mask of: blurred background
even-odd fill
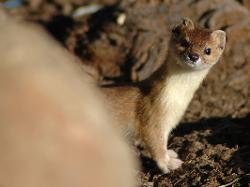
[[[160,175],[151,160],[142,158],[144,169],[139,175],[140,186],[219,186],[223,184],[246,186],[250,183],[250,80],[250,0],[25,0],[12,0],[6,1],[2,0],[0,4],[16,19],[34,22],[40,25],[46,30],[69,51],[80,59],[83,64],[93,69],[93,76],[98,80],[99,84],[134,82],[142,81],[149,76],[163,63],[166,58],[171,25],[183,16],[189,17],[201,26],[212,29],[221,29],[227,32],[227,43],[225,51],[220,63],[213,68],[195,96],[184,118],[181,126],[177,128],[170,142],[170,146],[179,152],[180,156],[186,162],[182,168],[167,175]]]

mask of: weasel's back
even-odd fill
[[[112,114],[120,123],[120,124],[125,131],[126,128],[126,131],[134,126],[133,124],[135,119],[137,103],[140,96],[140,91],[138,87],[132,86],[104,86],[106,87],[101,87],[100,89],[103,94],[105,98],[106,105]]]

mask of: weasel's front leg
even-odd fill
[[[179,168],[183,162],[179,159],[177,154],[175,151],[167,149],[167,142],[169,134],[171,129],[167,129],[163,127],[157,125],[155,126],[150,126],[150,125],[145,128],[142,128],[141,131],[143,139],[144,142],[146,147],[145,148],[150,152],[151,156],[156,162],[158,166],[162,171],[163,173],[167,173],[171,170],[173,170]]]

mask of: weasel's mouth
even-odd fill
[[[189,59],[185,58],[184,60],[183,58],[183,65],[187,67],[188,68],[195,70],[200,70],[205,69],[210,67],[210,65],[205,63],[204,64],[202,60],[200,57],[197,61],[193,61]]]
[[[184,62],[190,66],[193,67],[198,66],[202,64],[200,57],[197,61],[193,61],[189,59],[185,59],[185,61]]]
[[[182,60],[182,64],[191,68],[195,68],[200,66],[202,65],[202,61],[201,58],[199,58],[196,60],[189,59],[191,58],[186,54],[184,54],[183,56],[182,54],[181,62]]]
[[[185,54],[181,56],[180,61],[179,63],[178,61],[178,63],[187,68],[189,68],[195,70],[199,70],[207,68],[207,65],[203,63],[202,59],[200,57],[199,59],[195,61],[190,59],[187,55],[186,56]]]
[[[198,64],[201,64],[201,59],[198,55],[195,59],[191,57],[193,56],[191,55],[190,57],[190,54],[184,54],[184,61],[189,64],[189,65],[194,66]]]

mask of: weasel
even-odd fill
[[[189,18],[183,18],[180,22],[173,27],[168,54],[165,63],[147,80],[137,85],[119,86],[111,86],[100,89],[105,93],[107,105],[111,110],[120,123],[125,132],[133,130],[138,138],[142,143],[149,154],[156,162],[159,168],[165,173],[180,167],[182,163],[177,154],[172,150],[167,149],[167,143],[170,132],[177,126],[190,102],[195,92],[213,65],[217,63],[222,54],[225,47],[226,39],[226,35],[224,31],[220,30],[212,31],[208,29],[202,28],[196,25]]]

